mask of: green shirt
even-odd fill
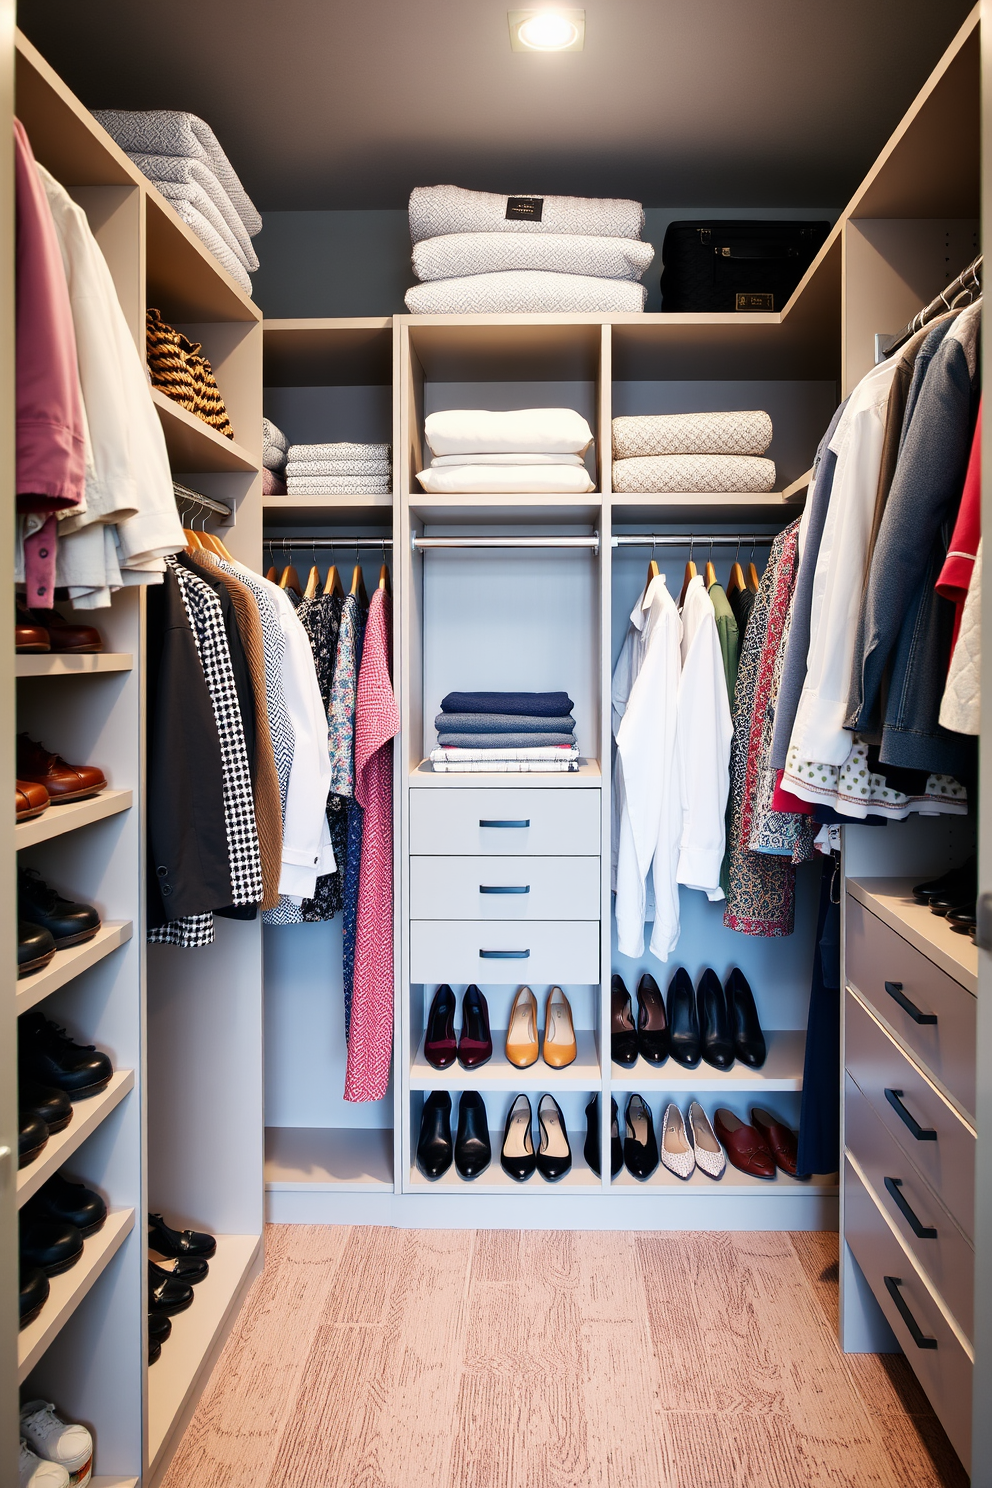
[[[730,707],[733,713],[734,694],[739,662],[739,650],[740,638],[737,623],[723,587],[718,583],[714,583],[708,590],[709,597],[714,607],[717,629],[724,667]]]

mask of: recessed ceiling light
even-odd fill
[[[546,52],[579,51],[584,48],[585,11],[573,9],[528,9],[509,12],[508,18],[512,51]]]

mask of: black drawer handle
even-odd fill
[[[936,1228],[922,1224],[901,1191],[903,1180],[885,1177],[884,1185],[899,1210],[910,1226],[916,1238],[938,1239],[938,1233]]]
[[[521,895],[530,893],[530,886],[492,886],[480,885],[479,890],[480,894],[517,894]]]
[[[902,1284],[901,1279],[886,1275],[883,1279],[886,1288],[893,1302],[900,1314],[916,1346],[920,1349],[935,1350],[938,1346],[937,1340],[924,1334],[919,1327],[899,1289]]]
[[[522,959],[527,959],[530,955],[530,949],[520,950],[490,950],[480,949],[479,954],[480,958],[485,959],[499,959],[503,960]]]
[[[508,819],[504,820],[490,820],[480,819],[479,824],[480,828],[492,828],[521,829],[530,828],[530,819],[512,820]]]
[[[938,1021],[937,1015],[923,1012],[903,993],[903,984],[899,982],[885,981],[884,986],[886,991],[901,1008],[919,1025],[936,1025]]]
[[[935,1129],[922,1127],[903,1104],[900,1098],[905,1093],[901,1090],[885,1088],[884,1094],[887,1101],[917,1141],[936,1141],[938,1135]]]

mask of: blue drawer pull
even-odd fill
[[[923,1012],[908,998],[904,995],[902,982],[885,981],[884,986],[887,993],[918,1025],[936,1025],[938,1021],[937,1015]]]
[[[904,1091],[886,1088],[884,1094],[887,1101],[917,1141],[937,1141],[938,1134],[935,1129],[922,1127],[903,1104],[901,1098]]]
[[[501,820],[488,820],[480,819],[479,824],[480,828],[491,828],[524,829],[529,828],[531,823],[529,819],[514,820],[509,819]]]
[[[884,1186],[913,1231],[916,1238],[938,1239],[938,1232],[936,1228],[922,1224],[901,1191],[903,1180],[893,1178],[886,1176],[884,1180]]]
[[[504,960],[521,959],[527,959],[530,955],[530,949],[520,950],[490,950],[480,949],[479,954],[481,959],[500,959]]]
[[[482,894],[530,894],[530,886],[493,886],[479,885],[479,892]]]
[[[938,1346],[937,1339],[924,1335],[909,1308],[899,1289],[903,1283],[899,1277],[883,1276],[884,1284],[893,1302],[900,1314],[917,1348],[922,1349],[935,1350]]]

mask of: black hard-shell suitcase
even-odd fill
[[[671,222],[666,232],[662,249],[663,269],[661,280],[663,312],[781,311],[829,233],[829,222],[729,220]]]

